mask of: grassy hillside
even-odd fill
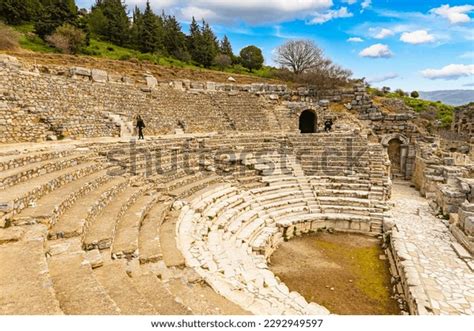
[[[173,68],[181,68],[197,70],[207,70],[224,72],[230,74],[247,75],[255,77],[269,79],[273,78],[272,73],[275,69],[271,67],[265,66],[259,70],[251,72],[247,69],[240,65],[234,65],[222,70],[216,67],[205,69],[201,66],[191,63],[184,62],[177,59],[156,54],[144,53],[128,48],[118,46],[111,43],[93,38],[91,38],[89,44],[81,50],[83,55],[112,60],[129,61],[137,63],[153,64]],[[33,24],[26,24],[13,27],[20,34],[19,43],[22,49],[36,52],[52,54],[59,54],[59,51],[49,45],[34,33]]]
[[[369,91],[372,95],[384,98],[392,98],[402,100],[406,106],[410,107],[423,118],[432,118],[436,120],[440,121],[442,128],[449,128],[453,120],[455,107],[448,105],[438,101],[437,102],[425,100],[417,98],[413,98],[408,96],[402,96],[397,93],[390,93],[380,94],[380,91],[369,87]]]

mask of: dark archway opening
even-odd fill
[[[401,150],[402,142],[397,138],[393,138],[395,139],[390,140],[388,144],[388,153],[391,164],[391,171],[393,176],[401,176],[403,173],[401,163]]]
[[[315,133],[317,130],[317,125],[316,116],[314,112],[310,110],[306,110],[301,113],[299,120],[299,128],[301,133]]]

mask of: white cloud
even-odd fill
[[[191,21],[193,16],[196,20],[201,20],[203,17],[207,20],[212,20],[217,17],[218,17],[216,13],[211,10],[197,7],[190,6],[181,9],[181,17],[187,21]]]
[[[314,13],[314,18],[310,20],[309,24],[321,24],[336,18],[344,18],[351,17],[354,15],[348,11],[346,7],[341,7],[340,9],[336,10],[328,10],[324,12],[319,13],[319,12]]]
[[[296,1],[278,0],[245,0],[233,1],[211,0],[195,0],[191,1],[179,0],[150,0],[153,10],[158,13],[163,9],[170,13],[175,15],[180,19],[189,21],[193,15],[198,21],[203,18],[213,23],[226,22],[224,23],[243,21],[254,24],[285,21],[300,18],[300,19],[313,18],[314,13],[330,9],[333,4],[333,0],[300,0]],[[130,9],[136,4],[143,8],[147,0],[125,0]]]
[[[370,28],[369,31],[374,38],[377,39],[383,39],[390,36],[394,35],[395,33],[393,30],[385,28]]]
[[[387,45],[378,43],[380,44],[375,44],[371,46],[366,48],[359,53],[359,55],[363,57],[378,58],[388,58],[392,56],[393,54]]]
[[[435,37],[432,35],[427,32],[429,31],[423,30],[416,30],[418,31],[409,32],[405,32],[401,35],[400,40],[406,43],[415,44],[420,44],[427,43],[435,41]]]
[[[368,8],[371,4],[372,0],[364,0],[361,4],[361,11],[362,13],[364,9]]]
[[[474,10],[474,5],[466,5],[449,7],[451,6],[447,4],[434,9],[430,10],[430,12],[448,19],[450,23],[455,24],[462,23],[466,23],[472,21],[468,14]]]
[[[399,75],[395,73],[390,73],[385,75],[373,77],[368,79],[367,80],[368,83],[378,83],[382,82],[399,77]]]
[[[359,42],[363,42],[364,40],[362,38],[358,37],[351,37],[346,40],[349,42],[354,42],[358,43]]]
[[[422,76],[429,79],[439,79],[454,80],[463,77],[474,76],[474,65],[455,64],[451,64],[439,69],[426,69],[421,72]]]

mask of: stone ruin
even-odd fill
[[[341,90],[319,91],[310,87],[292,89],[285,85],[196,82],[185,80],[161,81],[145,72],[141,81],[97,69],[29,66],[10,56],[0,55],[0,262],[0,314],[262,314],[321,315],[330,313],[325,307],[307,300],[289,288],[268,269],[268,261],[281,242],[313,231],[341,231],[383,237],[392,268],[394,290],[400,294],[410,314],[472,314],[474,310],[474,280],[472,256],[474,224],[474,156],[472,139],[463,141],[463,149],[453,149],[450,141],[426,134],[415,122],[417,115],[410,109],[391,114],[375,104],[361,83]],[[452,132],[472,132],[472,112],[457,112]],[[403,200],[399,186],[411,182],[425,198],[412,202]],[[138,113],[145,119],[147,140],[141,144],[134,137],[133,119]],[[336,120],[333,132],[321,133],[325,118]],[[436,245],[425,245],[424,232]],[[301,134],[302,125],[309,130],[308,134]]]

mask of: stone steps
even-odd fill
[[[127,179],[120,177],[116,177],[88,194],[77,199],[73,205],[68,209],[58,218],[57,223],[53,225],[49,231],[48,236],[50,240],[61,238],[68,238],[82,235],[90,220],[101,210],[108,200],[123,189],[127,183]]]
[[[126,211],[116,224],[112,249],[112,256],[114,259],[121,258],[137,258],[139,254],[138,247],[139,249],[139,239],[140,227],[144,218],[158,198],[158,194],[151,192],[147,192],[136,200]]]
[[[371,193],[370,191],[345,190],[335,189],[325,189],[321,190],[317,190],[316,193],[319,197],[348,197],[359,198],[363,198],[367,199]]]
[[[0,220],[0,228],[3,221],[11,219],[11,217],[15,215],[46,194],[68,183],[95,172],[102,169],[102,165],[94,162],[87,162],[74,167],[64,169],[41,176],[20,184],[1,191],[0,192],[0,203],[3,203],[7,206],[0,211],[5,215]]]
[[[135,287],[147,301],[153,305],[154,309],[158,315],[189,315],[192,313],[191,309],[176,300],[176,298],[154,274],[144,274],[142,275],[134,275],[131,279]],[[187,296],[194,298],[191,300],[196,300],[195,296],[190,295],[190,291],[188,289]]]
[[[20,227],[23,229],[34,229],[39,227],[40,236],[36,238],[26,238],[17,242],[0,245],[0,315],[54,315],[63,314],[56,297],[55,292],[51,285],[51,281],[45,256],[44,243],[45,227],[40,225]],[[6,231],[0,228],[0,232]]]
[[[210,287],[206,284],[198,283],[186,283],[179,279],[173,279],[169,281],[168,287],[171,293],[177,298],[196,315],[248,315],[249,313],[241,307],[230,301],[217,293]]]
[[[93,160],[93,154],[86,155],[73,155],[55,159],[32,163],[1,172],[0,175],[0,189],[5,189],[43,175],[77,165],[86,159],[90,161]]]
[[[59,148],[48,151],[29,151],[19,154],[14,154],[2,156],[0,158],[0,171],[4,171],[24,166],[29,164],[58,158],[59,157],[65,157],[77,151],[71,148],[67,150],[67,147],[63,148],[59,147]]]
[[[111,247],[115,233],[116,224],[120,218],[135,201],[144,190],[142,187],[128,187],[121,192],[118,192],[108,204],[100,211],[85,231],[83,239],[83,246],[85,250],[91,250],[97,248],[101,250],[106,249]]]
[[[181,252],[178,248],[176,240],[176,231],[177,215],[180,214],[176,211],[170,211],[165,218],[165,219],[160,228],[160,244],[163,257],[163,260],[168,267],[177,267],[181,268],[185,266],[185,261],[183,256]]]
[[[96,278],[90,264],[85,261],[83,254],[61,254],[63,255],[54,256],[48,259],[49,270],[58,301],[63,312],[70,315],[116,315],[121,313],[119,308]]]
[[[220,181],[221,179],[222,178],[216,175],[210,175],[194,182],[188,184],[175,189],[175,190],[168,192],[169,195],[173,197],[180,198],[184,198],[187,196],[191,195],[197,191],[203,188],[207,187]]]
[[[145,217],[141,225],[139,232],[138,244],[139,246],[139,260],[141,264],[151,263],[159,261],[163,259],[160,241],[160,228],[170,208],[170,202],[162,201],[157,203],[153,206]]]
[[[318,202],[319,202],[321,206],[330,205],[332,206],[337,205],[356,206],[365,207],[369,207],[373,204],[372,203],[371,201],[367,199],[363,199],[347,197],[337,197],[326,196],[322,196],[318,197]]]
[[[127,274],[123,265],[119,263],[109,262],[98,268],[94,269],[94,275],[110,297],[118,307],[122,315],[155,315],[159,313],[151,303],[141,293],[135,286],[134,282]]]
[[[12,218],[12,224],[17,225],[39,223],[51,225],[55,223],[58,217],[80,197],[97,188],[98,186],[111,179],[107,174],[108,170],[102,170],[66,184],[36,201],[34,206],[26,208]]]

